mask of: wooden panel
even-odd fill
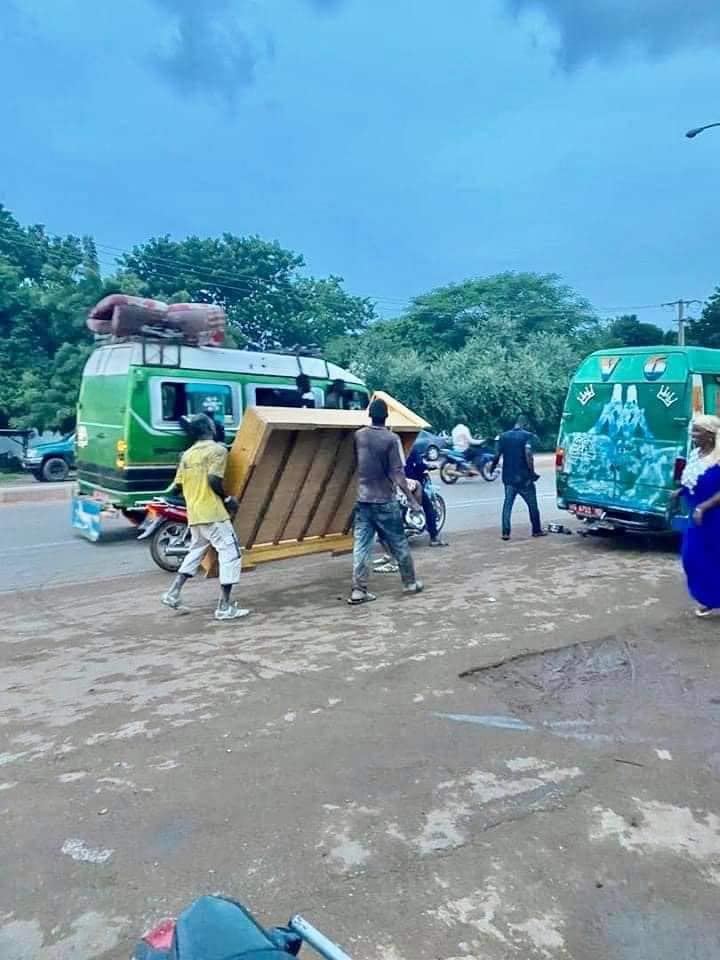
[[[338,530],[346,533],[352,528],[352,519],[357,493],[357,483],[355,475],[353,474],[340,501],[334,517],[332,518],[331,525],[331,530]]]
[[[305,534],[306,538],[326,535],[329,531],[329,524],[337,510],[340,501],[348,485],[353,482],[354,465],[353,432],[346,432],[341,443],[334,463],[330,464],[332,468],[325,486],[321,491],[321,498],[311,523]]]
[[[244,416],[229,454],[225,477],[225,488],[228,493],[239,498],[242,494],[247,483],[270,435],[266,424],[257,414],[255,408],[250,408],[245,411]]]
[[[285,527],[283,540],[302,540],[314,517],[337,458],[345,433],[344,431],[332,429],[318,431],[318,447],[305,482],[299,493],[298,499]]]
[[[254,467],[243,492],[240,497],[240,506],[235,523],[235,530],[241,545],[249,547],[252,543],[253,533],[257,530],[258,520],[265,507],[268,496],[273,491],[278,469],[282,463],[287,449],[287,435],[280,431],[273,431],[269,436],[263,450],[261,459]]]
[[[283,488],[277,503],[273,503],[273,510],[277,512],[278,521],[272,541],[276,544],[287,539],[297,540],[297,536],[287,537],[286,529],[292,516],[297,510],[298,503],[304,491],[323,439],[323,431],[316,430],[311,433],[305,432],[296,434],[296,444],[288,463],[283,479]],[[258,539],[263,539],[261,530]]]
[[[301,434],[295,431],[289,434],[292,440],[287,449],[285,458],[277,475],[274,487],[270,492],[271,498],[266,515],[263,519],[254,538],[256,544],[277,543],[282,539],[287,520],[298,497],[312,458],[317,447],[317,431]]]
[[[234,524],[239,541],[245,548],[245,565],[248,569],[260,562],[326,551],[336,553],[346,552],[352,548],[352,536],[348,533],[356,492],[355,466],[353,444],[354,433],[368,422],[366,412],[261,407],[247,409],[230,453],[225,481],[225,489],[239,499],[240,508]],[[379,394],[387,402],[390,411],[389,422],[407,450],[426,423],[392,398]],[[212,551],[205,565],[209,575],[217,575],[216,557]]]

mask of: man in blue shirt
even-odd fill
[[[539,477],[534,468],[533,445],[537,439],[528,429],[528,422],[526,417],[522,415],[518,417],[514,428],[502,434],[499,439],[497,453],[491,469],[495,470],[502,458],[502,478],[505,489],[505,496],[502,514],[502,540],[510,541],[512,509],[518,494],[528,505],[533,537],[547,536],[542,529],[535,484]]]

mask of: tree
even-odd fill
[[[219,303],[226,308],[230,321],[230,338],[240,345],[268,348],[323,347],[333,339],[359,335],[376,317],[369,299],[348,295],[339,276],[317,279],[299,275],[304,258],[258,237],[239,238],[227,233],[218,239],[191,237],[186,240],[152,239],[121,258],[119,269],[113,276],[101,278],[95,244],[90,238],[50,236],[42,226],[22,227],[9,211],[0,205],[0,426],[72,430],[75,406],[83,365],[94,343],[85,323],[89,308],[107,293],[121,292],[178,302],[190,300]]]
[[[720,348],[720,287],[718,287],[705,304],[699,318],[688,322],[686,331],[688,342],[701,346],[715,348]]]
[[[302,277],[297,273],[304,265],[303,257],[256,236],[240,237],[227,233],[220,238],[189,237],[181,241],[173,241],[168,236],[152,239],[121,258],[122,269],[141,280],[148,295],[174,302],[188,300],[221,304],[227,312],[232,336],[239,345],[262,349],[322,346],[331,338],[360,331],[375,317],[369,300],[348,295],[343,288],[341,278],[332,276],[325,281]]]
[[[666,342],[666,332],[654,324],[639,321],[636,315],[623,315],[610,322],[607,328],[607,343],[603,346],[648,346],[661,345]]]
[[[72,425],[79,375],[71,361],[81,364],[91,341],[84,322],[88,307],[104,293],[94,243],[88,238],[48,236],[42,226],[23,228],[5,208],[0,205],[0,426],[35,426],[39,428],[66,428]]]
[[[429,421],[435,429],[450,429],[461,419],[468,423],[476,434],[486,436],[495,435],[521,412],[528,414],[543,442],[550,446],[554,441],[568,383],[581,358],[577,346],[567,337],[545,333],[531,334],[525,342],[488,343],[481,337],[473,337],[459,350],[446,350],[429,360],[411,345],[400,347],[393,340],[384,338],[380,323],[363,336],[350,365],[373,389],[382,388],[397,396]]]
[[[397,333],[408,342],[412,342],[421,353],[459,349],[474,337],[481,336],[488,342],[524,341],[534,333],[552,333],[565,336],[575,336],[596,326],[597,320],[588,303],[553,274],[542,275],[528,272],[508,272],[442,287],[415,298],[397,322]]]

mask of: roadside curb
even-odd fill
[[[70,501],[74,488],[74,483],[23,485],[0,487],[0,505],[6,505],[30,502],[44,503]]]

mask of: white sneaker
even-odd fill
[[[238,607],[236,604],[231,604],[225,607],[218,607],[215,611],[214,618],[218,621],[226,621],[235,620],[246,617],[250,614],[250,610]]]
[[[161,600],[162,604],[174,610],[178,610],[181,605],[181,599],[180,595],[171,591],[168,591],[162,595]]]

